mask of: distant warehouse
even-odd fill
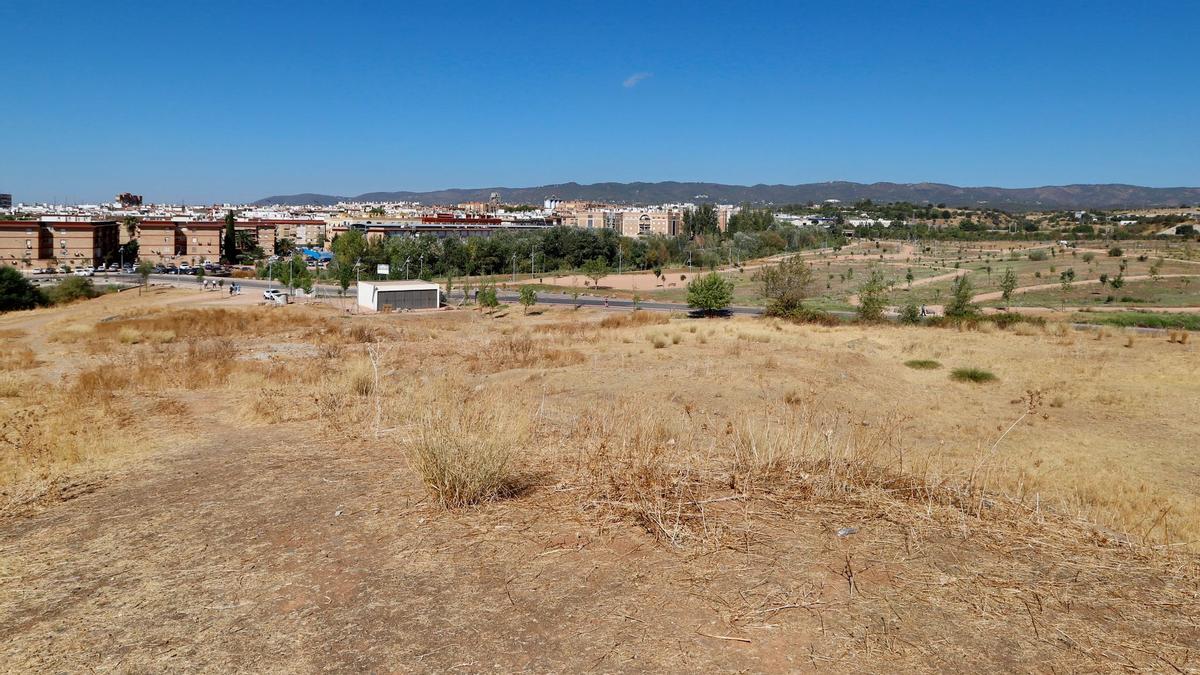
[[[374,282],[360,281],[358,285],[358,305],[376,311],[386,311],[428,309],[437,309],[440,305],[440,285],[421,281],[388,281]]]

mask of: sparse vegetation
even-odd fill
[[[941,363],[935,360],[923,359],[912,360],[906,361],[904,365],[910,368],[918,370],[929,370],[941,368]]]
[[[995,381],[999,378],[989,371],[972,367],[964,367],[951,370],[951,378],[958,381],[977,383],[986,383]]]

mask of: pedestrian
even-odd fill
[[[607,308],[609,307],[609,297],[605,295],[604,300],[604,307]]]

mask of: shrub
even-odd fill
[[[410,464],[433,495],[442,505],[449,508],[467,506],[509,495],[516,490],[516,478],[512,469],[513,459],[528,435],[526,418],[518,411],[485,398],[467,387],[456,387],[436,395],[415,425],[413,437],[402,444]]]
[[[528,308],[537,303],[537,295],[536,290],[533,286],[525,285],[520,288],[519,297],[520,304],[524,307],[524,313],[528,314]]]
[[[915,302],[910,301],[901,308],[899,315],[899,321],[903,324],[915,325],[921,323],[920,309]]]
[[[1108,257],[1120,257],[1124,254],[1123,250],[1119,247],[1113,246],[1108,251]]]
[[[929,370],[941,368],[941,363],[935,360],[920,359],[906,361],[904,365],[912,369],[925,370]]]
[[[1028,259],[1031,261],[1045,261],[1048,257],[1045,250],[1036,250],[1028,253]]]
[[[981,317],[982,320],[990,322],[999,328],[1006,329],[1014,325],[1024,323],[1039,326],[1044,326],[1046,322],[1045,317],[1025,315],[1013,312],[1002,312]]]
[[[732,302],[734,286],[733,282],[726,280],[714,271],[704,276],[694,279],[687,285],[687,302],[689,307],[701,311],[707,315],[711,315],[728,307]]]
[[[46,296],[15,268],[0,264],[0,312],[31,309],[48,303]]]
[[[96,297],[100,294],[95,288],[91,280],[85,277],[68,277],[49,290],[48,297],[53,304],[63,304],[82,299],[88,299]]]
[[[952,319],[963,319],[975,316],[979,311],[971,301],[973,294],[973,287],[967,275],[961,275],[954,280],[951,292],[951,299],[945,309],[945,316]]]
[[[877,268],[872,268],[868,280],[858,289],[859,303],[857,312],[860,320],[870,322],[875,322],[881,320],[886,306],[886,294],[888,286],[885,280],[883,271]]]
[[[969,367],[971,368],[956,368],[951,373],[951,378],[957,381],[980,383],[985,383],[995,381],[998,379],[993,373],[979,368]]]
[[[798,256],[793,256],[774,266],[766,267],[756,274],[754,278],[762,283],[763,296],[769,300],[769,306],[775,312],[781,315],[801,308],[803,300],[807,297],[809,288],[813,280],[813,274],[809,266]]]
[[[479,305],[488,309],[499,307],[500,304],[497,295],[496,290],[494,285],[489,284],[481,287],[478,292],[477,299]]]
[[[827,326],[834,326],[841,325],[842,321],[837,317],[827,312],[819,310],[801,307],[780,314],[778,308],[767,307],[766,316],[782,318],[793,323],[809,323]]]

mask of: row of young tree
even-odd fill
[[[345,288],[359,279],[441,279],[447,277],[517,274],[551,274],[576,271],[600,264],[611,270],[659,270],[676,265],[711,269],[738,261],[824,245],[841,245],[845,240],[831,237],[821,230],[771,222],[759,229],[722,233],[706,224],[699,229],[675,236],[623,237],[611,230],[557,227],[542,231],[496,234],[490,237],[368,237],[362,232],[353,230],[335,237],[331,244],[333,258],[326,270],[314,273],[297,253],[280,262],[259,263],[260,276],[269,276],[302,288],[319,278],[336,280]],[[386,275],[377,274],[382,264],[388,266]]]

